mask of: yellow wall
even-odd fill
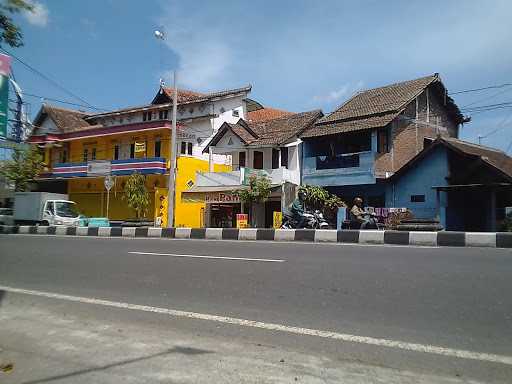
[[[204,226],[204,215],[205,203],[182,202],[181,196],[181,192],[191,188],[187,183],[191,180],[195,185],[196,177],[196,172],[209,172],[209,166],[208,161],[190,157],[179,157],[177,163],[176,191],[175,216],[175,223],[176,227],[190,227],[194,228]],[[231,170],[230,166],[214,164],[214,172],[226,172]]]
[[[68,162],[73,163],[83,162],[83,151],[85,147],[89,148],[89,161],[92,152],[92,148],[96,148],[96,160],[113,160],[115,144],[120,144],[126,148],[132,142],[141,142],[146,141],[146,157],[154,157],[154,145],[155,139],[159,138],[161,142],[161,157],[170,158],[169,129],[162,129],[146,132],[136,132],[125,134],[111,135],[95,138],[74,140],[68,143]],[[208,172],[209,166],[207,161],[191,157],[184,156],[177,159],[176,193],[175,206],[175,225],[179,227],[199,227],[204,226],[204,203],[190,203],[181,201],[181,192],[190,188],[187,183],[196,181],[196,172]],[[103,182],[103,178],[79,178],[69,179],[68,192],[71,200],[76,202],[80,212],[89,217],[107,217],[106,206],[107,195]],[[124,182],[128,176],[116,176],[116,186],[110,192],[108,217],[112,220],[123,220],[135,217],[135,213],[127,205],[123,197]],[[150,194],[150,203],[146,217],[151,220],[155,218],[157,205],[155,205],[155,188],[166,188],[168,175],[146,175],[146,186]],[[218,172],[230,171],[232,167],[223,165],[215,165],[214,170]],[[126,158],[121,151],[120,159]],[[63,149],[55,148],[51,150],[61,151]]]
[[[154,143],[156,139],[160,139],[161,143],[161,153],[160,157],[169,158],[170,142],[169,129],[159,129],[157,130],[136,132],[110,135],[106,136],[74,140],[66,143],[69,145],[68,158],[67,162],[74,163],[79,163],[84,161],[83,156],[84,147],[89,149],[89,161],[92,149],[96,148],[96,160],[112,160],[114,157],[114,148],[115,144],[121,144],[126,148],[131,142],[146,142],[146,157],[154,157]],[[54,148],[53,151],[60,151],[63,149]],[[124,158],[122,155],[120,158]]]

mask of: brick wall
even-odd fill
[[[391,136],[392,144],[389,153],[377,154],[375,164],[376,177],[384,177],[385,172],[395,172],[411,159],[419,152],[423,149],[424,138],[434,138],[439,134],[443,136],[457,137],[458,133],[458,127],[449,117],[443,105],[443,101],[431,90],[429,90],[427,110],[427,89],[418,98],[410,103],[400,116],[397,117],[388,127],[391,131]],[[416,115],[416,100],[417,102],[417,123],[409,121],[407,119],[414,119]],[[429,124],[422,124],[424,122]]]

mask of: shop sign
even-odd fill
[[[273,214],[273,227],[274,229],[278,229],[281,228],[282,224],[282,212],[278,211],[274,211]]]
[[[109,161],[91,161],[87,163],[87,175],[103,175],[103,176],[112,174],[111,173],[111,162]]]
[[[219,192],[221,193],[207,193],[205,196],[205,202],[208,203],[239,203],[240,201],[239,196],[229,193]]]
[[[248,228],[248,214],[237,214],[236,217],[236,227],[240,229],[241,228]]]
[[[134,149],[136,154],[137,153],[146,152],[146,143],[144,142],[135,142]]]
[[[9,84],[10,62],[10,57],[6,55],[0,54],[0,137],[5,138],[7,135],[8,109],[8,100]]]

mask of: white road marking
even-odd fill
[[[15,293],[82,303],[100,305],[110,307],[162,314],[177,317],[210,321],[227,324],[289,333],[293,334],[311,336],[342,341],[397,349],[416,352],[420,352],[457,358],[512,365],[512,356],[498,355],[443,347],[378,338],[346,334],[336,332],[304,328],[273,323],[268,323],[244,319],[178,310],[99,299],[61,294],[42,291],[30,290],[0,285],[0,290]]]
[[[279,259],[269,259],[251,258],[233,257],[221,256],[199,255],[181,254],[165,253],[143,252],[135,251],[131,251],[130,254],[150,255],[163,256],[177,257],[186,258],[191,258],[214,259],[231,260],[246,261],[269,262],[284,262],[287,260]]]

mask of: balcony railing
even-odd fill
[[[335,186],[365,184],[371,184],[376,182],[374,169],[375,155],[372,151],[367,152],[362,152],[345,154],[341,154],[334,157],[322,156],[305,157],[303,163],[303,183],[307,184],[325,186]]]
[[[132,174],[136,171],[142,174],[165,174],[166,170],[166,162],[165,158],[137,158],[133,159],[114,160],[110,161],[111,165],[111,174],[119,176]],[[56,163],[51,172],[49,177],[56,178],[63,178],[82,177],[93,176],[95,175],[88,172],[88,162],[83,162],[81,163]]]
[[[241,178],[240,171],[233,171],[231,172],[204,172],[206,173],[197,172],[196,183],[197,186],[226,186],[241,185]],[[272,185],[279,185],[285,182],[288,182],[299,185],[300,181],[300,177],[299,173],[287,169],[283,167],[282,168],[266,170],[270,176]]]

